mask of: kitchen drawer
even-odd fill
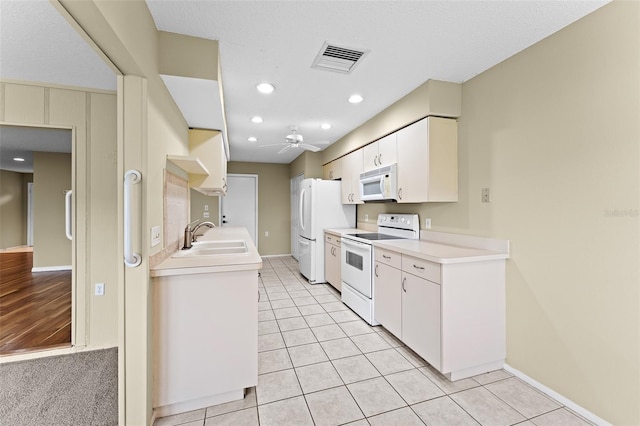
[[[432,262],[406,255],[402,255],[402,270],[406,272],[439,284],[441,283],[441,265],[437,263]]]
[[[397,252],[387,250],[376,247],[374,247],[375,261],[378,262],[383,263],[396,268],[399,269],[401,268],[401,254]]]
[[[341,238],[333,234],[325,233],[325,242],[328,243],[335,245],[339,247],[341,246]]]

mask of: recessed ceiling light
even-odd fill
[[[348,98],[348,102],[355,104],[359,103],[363,101],[363,97],[361,95],[355,94],[353,95],[352,95]]]
[[[249,137],[248,140],[250,142],[257,142],[257,138],[255,137]]]
[[[331,128],[331,125],[328,123],[323,123],[321,126],[322,129],[327,130]]]
[[[24,162],[25,160],[24,158],[18,157],[14,157],[13,160],[17,162]]]
[[[259,92],[265,94],[269,94],[273,92],[275,90],[275,86],[269,83],[263,82],[264,83],[259,83],[256,87]]]
[[[263,121],[262,117],[258,116],[255,116],[251,118],[251,121],[254,123],[262,123]]]

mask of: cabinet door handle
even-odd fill
[[[378,166],[378,157],[376,156],[374,156],[374,165],[377,166]]]
[[[381,165],[382,165],[382,154],[379,154],[378,159],[378,164]]]
[[[260,292],[258,289],[258,302],[260,302],[261,294],[260,296]]]
[[[406,294],[406,289],[405,285],[406,281],[406,277],[404,277],[402,281],[402,289]]]
[[[415,265],[414,263],[413,266],[413,267],[420,270],[424,270],[426,268],[424,267]]]
[[[401,201],[402,199],[402,188],[399,188],[398,191],[398,197]]]
[[[378,266],[380,265],[376,264],[375,267],[375,276],[378,277],[379,277],[378,272]]]
[[[382,254],[383,258],[390,260],[391,258],[392,257],[383,254],[383,256]]]

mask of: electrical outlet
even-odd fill
[[[155,226],[151,228],[151,247],[154,247],[160,244],[160,226]]]
[[[425,229],[430,229],[431,227],[431,219],[429,218],[425,218]]]
[[[203,214],[203,218],[209,218],[210,216],[209,212],[205,211]]]
[[[265,237],[269,237],[269,232],[267,231],[265,231]]]
[[[204,205],[204,211],[208,211],[209,210],[209,206],[208,205]]]
[[[366,215],[365,213],[365,222],[368,222],[368,218],[369,218],[367,213]]]
[[[482,188],[482,202],[485,203],[489,203],[490,201],[490,189],[488,188]]]
[[[105,284],[103,283],[96,283],[95,286],[95,295],[98,296],[103,296],[105,292]]]

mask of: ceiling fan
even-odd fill
[[[285,142],[275,144],[265,145],[261,146],[263,147],[276,146],[281,145],[285,146],[277,154],[281,154],[293,148],[302,148],[309,151],[316,152],[322,150],[319,147],[305,143],[302,134],[298,133],[296,127],[291,127],[291,133],[284,138]]]

